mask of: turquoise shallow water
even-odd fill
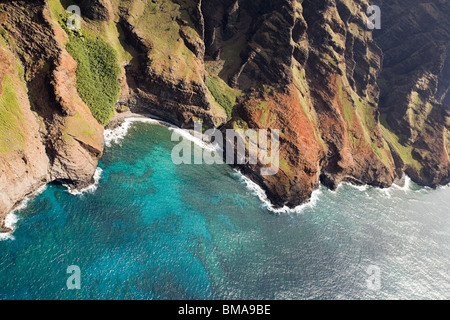
[[[266,209],[257,196],[247,188],[241,177],[226,165],[173,165],[170,155],[174,142],[170,141],[171,132],[166,127],[136,122],[122,142],[107,148],[99,166],[103,169],[98,188],[93,192],[74,197],[61,185],[51,185],[41,194],[28,202],[27,207],[16,213],[18,220],[13,240],[0,241],[0,299],[325,299],[450,298],[450,218],[448,202],[450,191],[448,187],[432,191],[413,185],[404,189],[393,187],[385,191],[373,188],[358,188],[343,184],[336,193],[321,188],[314,205],[304,208],[300,213],[276,214]],[[77,264],[81,270],[81,290],[68,290],[66,268]],[[369,289],[367,268],[372,265],[380,269],[380,289]]]

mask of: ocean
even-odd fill
[[[408,179],[406,185],[382,189],[343,184],[334,192],[322,187],[314,193],[311,202],[293,210],[273,211],[259,188],[227,165],[174,165],[171,159],[171,151],[176,142],[171,141],[172,129],[149,122],[132,122],[107,134],[107,146],[100,162],[95,185],[81,193],[72,193],[64,185],[50,184],[7,218],[16,231],[11,235],[2,235],[0,243],[0,299],[450,299],[450,233],[449,186],[434,190],[419,187]],[[74,265],[80,269],[80,289],[70,290],[66,284],[71,275],[66,269]]]

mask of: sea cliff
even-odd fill
[[[405,172],[418,184],[433,187],[450,183],[449,165],[450,39],[448,16],[450,4],[444,1],[376,1],[382,11],[382,29],[373,31],[366,26],[368,1],[326,0],[208,0],[96,0],[92,1],[22,0],[18,1],[0,1],[0,88],[0,220],[41,186],[59,180],[79,190],[91,183],[103,149],[103,129],[115,114],[128,110],[136,113],[151,114],[182,128],[192,129],[194,120],[202,120],[205,128],[280,129],[280,170],[274,176],[261,176],[260,165],[239,165],[239,169],[264,189],[274,206],[295,206],[307,201],[320,183],[334,190],[342,181],[387,188]],[[65,10],[71,5],[78,5],[81,10],[81,26],[73,31],[67,24],[74,16]]]

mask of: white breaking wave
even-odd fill
[[[264,190],[260,186],[244,175],[240,171],[233,169],[238,177],[242,179],[248,189],[259,198],[262,203],[263,201],[263,206],[269,210],[275,213],[301,213],[304,209],[309,208],[313,208],[316,206],[322,192],[320,189],[313,191],[311,198],[308,202],[298,206],[294,208],[290,208],[286,206],[280,208],[276,208],[271,202],[268,198]]]
[[[121,124],[113,129],[106,129],[104,132],[104,139],[106,147],[111,147],[112,144],[120,144],[123,139],[127,134],[131,126],[135,122],[139,122],[157,124],[165,126],[171,128],[179,129],[178,127],[174,126],[169,123],[163,121],[150,118],[142,116],[137,115],[135,116],[131,116],[124,119]]]
[[[30,200],[41,194],[47,189],[47,185],[43,185],[43,186],[39,188],[36,192],[22,201],[19,206],[16,207],[12,212],[7,215],[4,221],[4,226],[12,230],[12,232],[10,233],[0,233],[0,241],[7,240],[14,240],[15,238],[12,233],[13,233],[16,228],[16,225],[19,220],[19,218],[17,214],[16,213],[26,208],[27,207]]]
[[[450,184],[446,184],[448,185],[437,186],[439,187],[436,189],[440,190],[444,190],[450,187]]]
[[[17,215],[14,213],[10,213],[5,219],[4,223],[5,227],[6,227],[14,231],[15,230],[15,226],[18,220],[19,220]],[[12,233],[0,233],[0,241],[7,240],[15,240],[15,238]]]
[[[125,118],[121,124],[113,129],[106,129],[104,132],[104,139],[106,147],[111,147],[112,144],[120,144],[123,139],[127,134],[131,126],[135,122],[141,122],[146,123],[159,124],[171,128],[178,128],[166,122],[146,117],[137,115]]]
[[[372,186],[366,185],[362,185],[358,186],[348,182],[341,182],[338,186],[334,192],[336,192],[344,186],[348,186],[358,190],[362,192],[366,191],[370,189],[374,189],[377,190],[385,195],[386,197],[391,198],[392,194],[392,191],[397,190],[401,190],[405,192],[405,193],[409,191],[413,191],[412,186],[412,181],[410,177],[406,175],[405,174],[405,178],[404,185],[402,186],[394,183],[390,187],[386,188],[370,187]]]
[[[13,240],[15,239],[12,233],[16,230],[16,223],[20,220],[16,213],[26,208],[30,200],[43,193],[47,189],[47,185],[43,185],[32,195],[23,200],[20,205],[15,208],[11,213],[9,213],[5,219],[4,223],[6,227],[13,231],[9,233],[0,233],[0,241],[7,240]],[[97,189],[102,173],[102,169],[98,167],[94,175],[94,183],[86,188],[81,190],[72,190],[68,185],[64,185],[67,189],[70,194],[75,195],[80,195],[89,192],[93,192]]]
[[[204,149],[206,149],[210,151],[216,151],[220,149],[218,147],[215,143],[214,145],[210,143],[205,142],[201,137],[197,137],[191,134],[190,131],[173,126],[169,126],[169,130],[176,132],[179,135],[188,140],[191,141],[198,146]]]
[[[342,182],[337,186],[336,191],[337,192],[343,185],[349,186],[362,192],[365,191],[366,191],[371,187],[368,185],[357,185],[347,182]]]
[[[396,190],[398,190],[402,191],[406,193],[409,192],[414,192],[414,190],[412,188],[412,181],[410,177],[406,175],[405,174],[405,178],[404,185],[402,186],[394,183],[393,185],[388,188],[380,189],[382,188],[377,188],[379,191],[383,193],[386,197],[391,198],[392,196],[392,192]]]
[[[392,187],[388,188],[384,188],[384,189],[379,188],[379,191],[384,194],[384,196],[388,197],[386,198],[390,198],[392,197],[391,192],[392,188],[391,190]]]
[[[127,134],[133,122],[139,122],[157,124],[162,125],[175,132],[182,137],[190,141],[204,149],[211,151],[215,151],[219,152],[223,151],[217,144],[213,143],[205,142],[202,138],[194,136],[189,130],[185,130],[166,122],[146,117],[134,116],[136,117],[131,117],[125,118],[122,124],[113,129],[105,130],[105,144],[108,148],[114,143],[119,144]],[[319,189],[313,191],[310,201],[294,208],[290,208],[286,206],[282,208],[275,208],[268,198],[265,192],[261,187],[238,171],[238,170],[233,169],[246,185],[248,189],[254,193],[262,202],[264,207],[273,212],[278,213],[299,213],[305,209],[315,207],[322,191]]]
[[[79,190],[74,190],[68,185],[63,184],[67,189],[68,193],[72,195],[77,196],[87,193],[92,193],[96,191],[98,187],[99,182],[101,178],[101,175],[103,171],[100,167],[97,167],[97,168],[94,174],[94,183],[87,187],[83,189]]]
[[[203,141],[201,137],[197,137],[191,134],[190,130],[182,129],[174,125],[164,121],[137,115],[138,116],[134,116],[126,118],[124,120],[120,125],[113,129],[109,129],[105,130],[104,134],[105,138],[105,146],[109,147],[113,144],[120,144],[123,139],[127,134],[131,126],[135,122],[147,123],[154,124],[158,124],[167,127],[170,131],[174,131],[180,136],[194,143],[202,148],[207,149],[211,151],[217,151],[218,149],[215,144],[208,143]]]
[[[104,132],[104,142],[106,147],[111,147],[112,143],[118,144],[120,143],[122,139],[126,136],[130,126],[132,122],[130,121],[126,121],[129,119],[125,119],[120,125],[113,129],[106,129]]]
[[[407,175],[405,175],[405,179],[404,184],[403,186],[398,185],[394,183],[391,187],[392,188],[393,188],[405,191],[405,192],[411,190],[411,185],[412,181],[411,178]]]

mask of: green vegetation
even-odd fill
[[[280,156],[279,162],[279,166],[282,171],[289,177],[292,177],[293,175],[293,174],[290,168],[287,160],[281,157]]]
[[[110,46],[99,39],[88,37],[80,37],[69,32],[69,41],[66,46],[67,50],[77,62],[78,66],[77,71],[77,86],[80,96],[83,100],[90,108],[93,115],[101,125],[106,125],[114,114],[114,106],[118,98],[120,91],[120,84],[117,78],[121,71],[118,64],[116,51]]]
[[[200,73],[197,72],[195,56],[193,52],[186,47],[180,35],[180,26],[176,19],[183,19],[187,25],[181,27],[183,34],[190,39],[200,38],[195,30],[194,24],[190,20],[188,15],[183,13],[181,6],[173,1],[167,0],[159,0],[158,2],[146,1],[134,1],[130,4],[129,11],[130,19],[135,19],[130,21],[135,26],[135,32],[144,37],[144,42],[148,43],[151,49],[148,53],[149,63],[150,68],[159,74],[164,74],[168,77],[175,78],[182,78],[189,82],[192,80],[197,81],[201,80]]]
[[[335,44],[334,45],[340,48],[345,48],[345,43],[341,35],[335,33],[332,29],[329,24],[325,24],[325,29],[330,36],[331,37],[331,41]],[[334,51],[333,47],[332,50]]]
[[[270,101],[266,101],[262,100],[260,101],[255,100],[253,104],[249,107],[252,113],[254,113],[257,111],[261,111],[259,119],[259,122],[265,126],[271,127],[270,126],[270,124],[276,121],[276,115],[273,111],[269,106]]]
[[[236,102],[236,98],[242,94],[240,90],[236,90],[231,88],[221,79],[217,76],[213,76],[211,77],[207,77],[206,84],[211,94],[214,98],[217,103],[226,111],[227,116],[227,120],[230,120],[232,117],[233,108]]]
[[[16,87],[11,77],[7,74],[6,74],[2,84],[2,89],[3,93],[0,97],[0,153],[3,153],[14,150],[19,150],[23,148],[25,140],[25,136],[22,131],[23,120],[23,116],[21,111],[16,93]]]
[[[241,118],[238,118],[234,123],[233,129],[236,131],[238,131],[240,129],[244,130],[244,131],[249,129],[248,123]]]
[[[51,14],[54,20],[58,22],[67,35],[68,41],[66,45],[66,49],[77,62],[76,80],[78,93],[82,99],[89,107],[93,115],[101,125],[107,125],[114,114],[114,106],[117,101],[120,91],[120,84],[118,78],[121,72],[118,60],[118,54],[114,47],[96,37],[97,33],[85,28],[81,30],[69,30],[66,25],[69,14],[63,9],[73,3],[69,1],[50,0],[49,3]],[[111,28],[107,28],[107,35],[119,35],[118,31]],[[121,57],[129,58],[126,53],[121,51]]]
[[[118,80],[118,76],[121,70],[118,64],[117,52],[112,47],[101,40],[93,37],[85,37],[73,32],[68,31],[69,41],[66,45],[67,50],[77,62],[77,67],[76,76],[78,93],[82,99],[90,108],[93,115],[101,125],[106,125],[114,115],[114,106],[118,98],[120,91],[120,84]]]
[[[25,91],[27,91],[25,81],[24,82],[25,76],[25,71],[23,65],[18,61],[20,60],[16,60],[15,69],[17,72],[19,78],[22,82],[22,85]]]
[[[101,133],[89,122],[83,118],[79,112],[76,112],[75,116],[67,119],[67,123],[66,128],[62,131],[64,141],[69,144],[73,142],[73,137],[77,137],[78,139],[82,138],[86,142],[95,144],[96,139]]]
[[[423,100],[419,93],[413,91],[410,96],[410,101],[408,104],[407,114],[409,122],[411,126],[423,132],[427,127],[430,129],[428,124],[426,120],[431,112],[433,108],[433,104],[427,101]]]
[[[115,23],[113,20],[109,21],[103,21],[87,20],[87,18],[83,26],[83,35],[86,37],[97,38],[101,38],[103,42],[108,43],[117,53],[118,61],[125,64],[129,63],[137,54],[133,47],[125,43],[125,36],[124,32],[120,26],[120,24]]]
[[[347,123],[349,128],[351,129],[353,127],[354,113],[353,105],[351,101],[350,102],[350,98],[347,94],[343,89],[343,85],[340,81],[338,84],[338,92],[339,102],[341,105],[343,109],[344,114],[344,118]]]
[[[409,165],[417,170],[417,172],[420,172],[423,166],[415,159],[414,159],[412,155],[413,147],[411,146],[405,146],[400,143],[400,138],[393,132],[389,128],[386,121],[386,115],[381,115],[381,122],[380,127],[384,138],[389,145],[393,152],[397,153],[403,161],[404,163]]]
[[[269,103],[266,101],[264,101],[260,103],[259,108],[261,110],[261,114],[260,121],[262,123],[266,123],[268,119],[268,114],[269,116],[270,109],[268,108],[267,107]]]
[[[319,141],[325,151],[327,149],[326,145],[324,141],[318,128],[318,121],[317,114],[315,111],[315,109],[310,107],[310,103],[303,95],[300,91],[308,93],[309,87],[305,74],[305,69],[300,69],[296,66],[292,67],[294,78],[297,88],[296,92],[298,97],[298,100],[303,111],[307,117],[309,122],[310,122],[313,129],[315,138]]]
[[[370,147],[377,157],[388,167],[393,166],[390,160],[388,147],[385,143],[381,148],[373,141],[374,130],[377,130],[378,124],[376,117],[376,108],[371,105],[365,99],[361,99],[358,94],[351,89],[347,79],[345,76],[342,82],[338,82],[338,99],[343,109],[344,117],[349,129],[349,139],[354,149],[355,148],[359,148]],[[362,129],[362,136],[360,135],[356,136],[354,130],[358,130]],[[344,91],[344,87],[349,89],[349,91]]]
[[[48,3],[50,11],[51,17],[61,25],[65,24],[67,17],[65,8],[67,8],[71,5],[77,4],[73,1],[69,0],[49,0]]]
[[[107,25],[107,35],[110,40],[109,42],[116,51],[117,51],[120,62],[124,61],[128,62],[132,60],[133,56],[137,54],[131,46],[125,44],[125,36],[124,32],[120,26],[120,24],[116,24],[114,21],[110,21]]]
[[[1,37],[6,38],[8,36],[8,32],[2,27],[0,27],[0,36],[3,36]]]
[[[371,147],[374,152],[382,161],[387,167],[390,167],[394,164],[392,163],[391,165],[391,161],[389,157],[390,154],[389,149],[385,141],[383,141],[383,148],[379,148],[375,142],[373,142],[371,143]]]

